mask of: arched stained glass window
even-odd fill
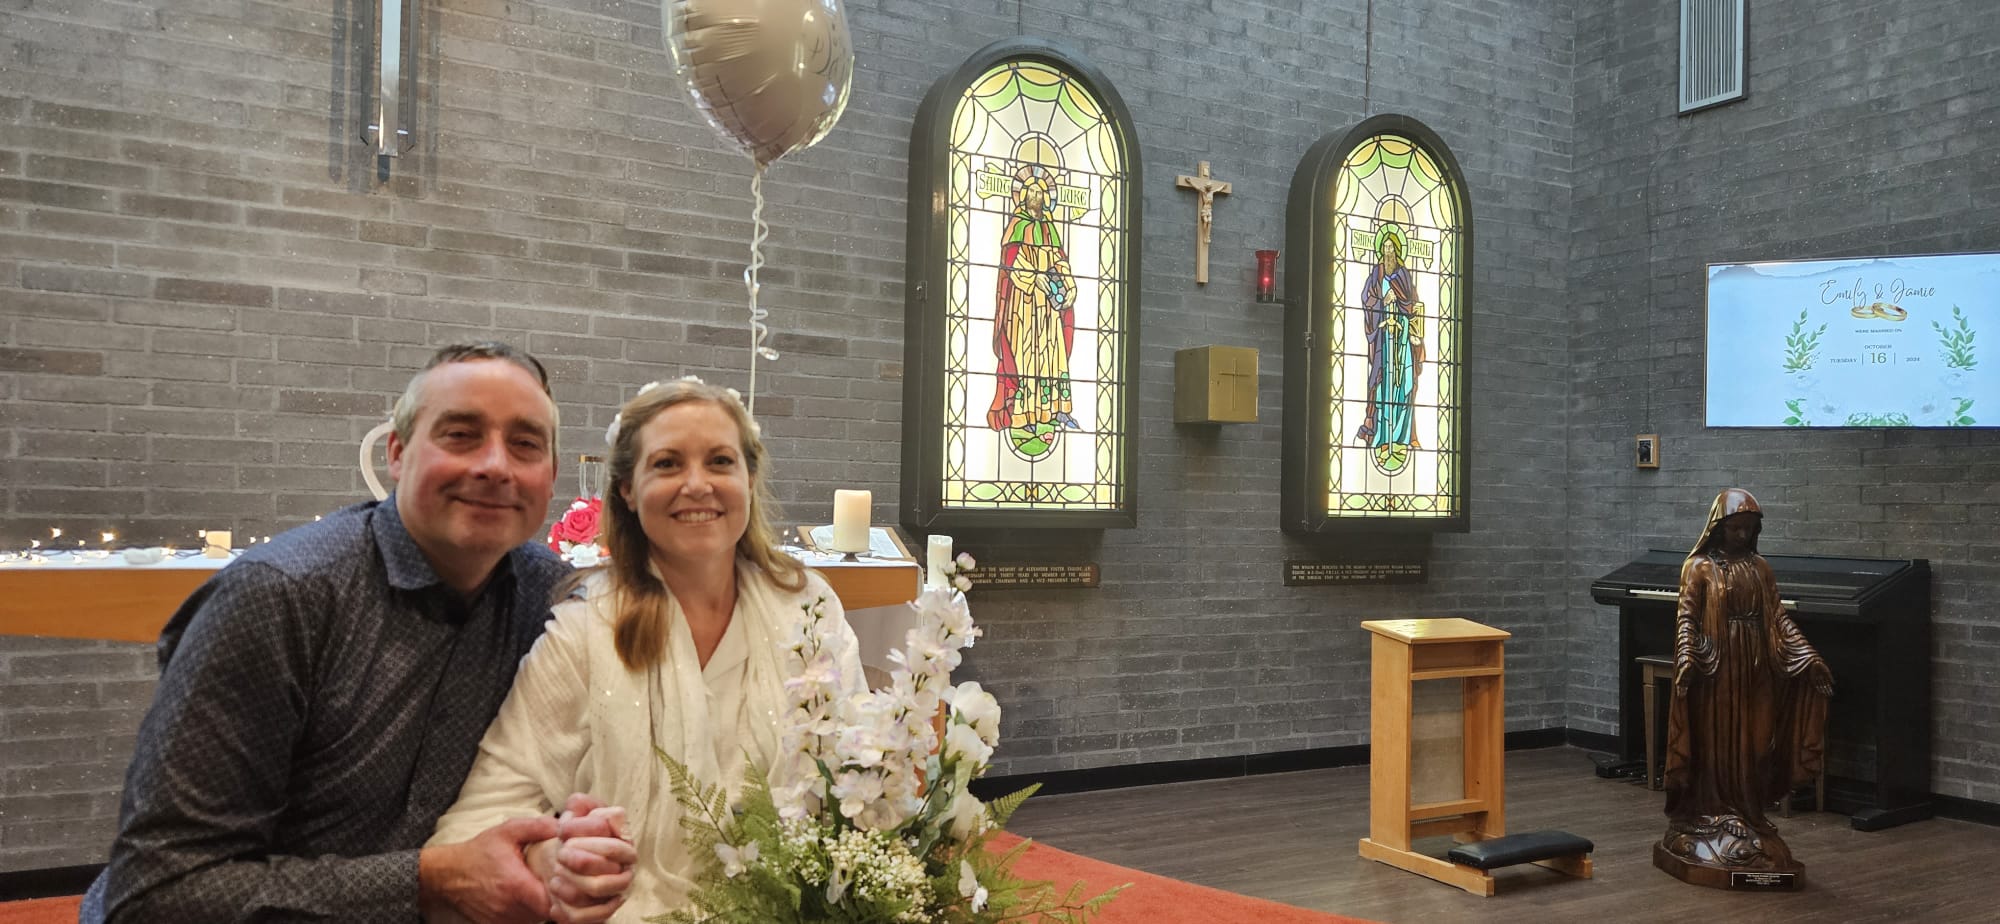
[[[1294,177],[1290,205],[1284,463],[1282,484],[1283,524],[1289,532],[1314,533],[1385,527],[1423,531],[1464,530],[1468,527],[1466,356],[1472,230],[1463,180],[1454,160],[1434,133],[1407,116],[1375,116],[1345,135],[1329,135],[1309,151]]]
[[[931,90],[917,116],[912,151],[903,491],[904,521],[919,529],[953,526],[1130,526],[1135,522],[1133,389],[1137,368],[1137,150],[1122,103],[1094,71],[1045,43],[1014,39],[985,49]]]

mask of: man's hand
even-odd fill
[[[545,816],[505,821],[462,843],[423,848],[419,860],[420,903],[426,911],[446,905],[476,924],[538,924],[549,919],[551,902],[543,880],[530,870],[523,857],[524,846],[556,837],[557,820]]]

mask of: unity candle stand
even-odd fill
[[[1506,845],[1498,843],[1505,833],[1503,762],[1504,715],[1503,646],[1509,632],[1457,618],[1364,621],[1361,626],[1373,634],[1369,836],[1359,841],[1359,855],[1485,896],[1495,893],[1490,867],[1530,861],[1583,879],[1591,876],[1588,841],[1558,832],[1546,832]],[[1447,835],[1471,842],[1494,841],[1479,865],[1452,862],[1412,851],[1413,839]]]

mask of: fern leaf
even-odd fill
[[[1004,828],[1014,812],[1041,787],[1041,783],[1035,783],[1023,789],[994,800],[987,805],[987,814],[995,827]]]

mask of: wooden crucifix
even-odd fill
[[[1214,195],[1228,195],[1231,191],[1231,183],[1213,179],[1210,173],[1210,162],[1200,160],[1196,176],[1181,175],[1177,177],[1177,187],[1194,190],[1199,198],[1196,282],[1204,285],[1208,280],[1208,254],[1212,227]]]

